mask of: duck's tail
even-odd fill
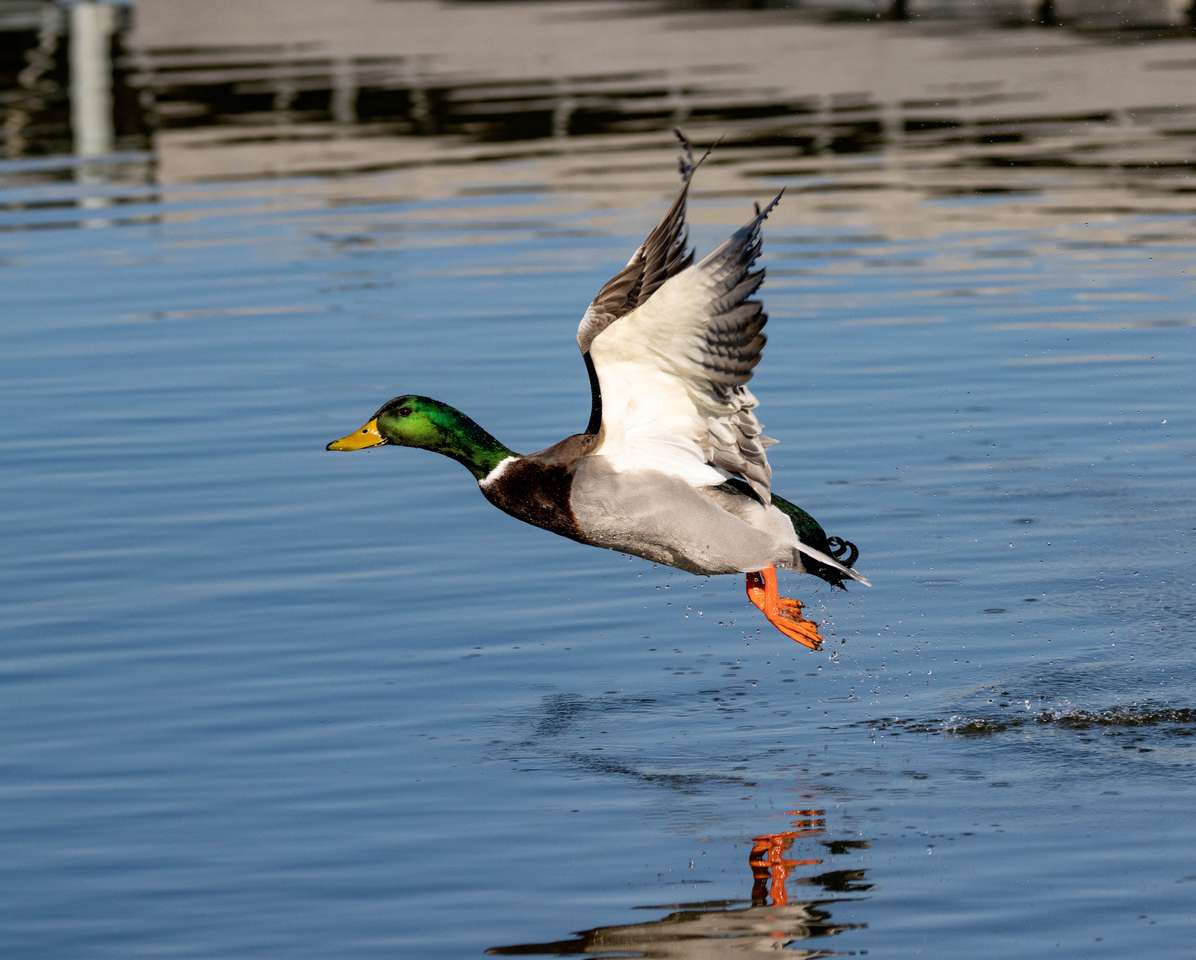
[[[828,537],[821,525],[806,511],[773,492],[771,499],[774,505],[788,516],[800,542],[798,550],[806,557],[802,564],[807,572],[843,589],[845,580],[849,578],[870,587],[870,581],[852,568],[859,556],[859,549],[851,542],[839,537]]]
[[[803,556],[801,565],[805,571],[827,581],[833,585],[845,589],[844,580],[849,578],[870,587],[870,581],[863,575],[843,564],[826,553],[818,550],[803,542],[799,542],[797,549]]]

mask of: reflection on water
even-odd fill
[[[1063,730],[1086,731],[1095,729],[1107,736],[1120,736],[1127,732],[1132,734],[1140,728],[1151,728],[1154,736],[1196,737],[1196,707],[1141,704],[1125,704],[1099,710],[1069,707],[1044,708],[1028,699],[1018,703],[1003,699],[999,705],[1003,711],[986,715],[953,715],[945,719],[894,718],[868,721],[868,726],[877,732],[893,735],[903,732],[918,733],[941,733],[965,736],[978,736],[996,734],[1029,726],[1052,727]]]
[[[149,146],[146,111],[132,82],[126,48],[133,22],[132,8],[123,4],[84,0],[78,3],[35,2],[27,4],[23,15],[14,15],[0,25],[0,88],[4,109],[3,154],[10,158],[72,154],[81,157],[103,156],[118,151],[145,149]]]
[[[351,204],[391,198],[370,179],[385,171],[403,171],[412,196],[456,196],[479,188],[471,173],[444,174],[449,164],[487,164],[486,191],[645,189],[643,151],[659,149],[659,132],[680,124],[702,139],[724,138],[701,192],[754,194],[777,182],[803,192],[808,215],[826,221],[866,207],[872,223],[908,235],[964,223],[1013,226],[1094,212],[1181,213],[1195,209],[1190,180],[1196,165],[1196,58],[1183,35],[1141,34],[1129,45],[1114,34],[1061,30],[1006,30],[983,18],[902,24],[832,23],[795,11],[635,11],[609,4],[545,16],[535,5],[467,6],[354,0],[345,8],[305,3],[303,18],[289,5],[258,5],[252,17],[225,1],[201,19],[182,0],[156,0],[135,12],[89,2],[43,8],[39,23],[8,33],[0,79],[13,89],[6,100],[4,153],[10,158],[120,152],[150,156],[152,181],[165,185],[261,177],[335,175],[303,189]],[[109,180],[144,182],[144,156],[127,156],[106,166]],[[513,40],[532,31],[544,48],[533,73]],[[22,177],[35,183],[70,176],[69,168],[23,167]],[[704,39],[734,34],[737,43],[711,46]],[[838,67],[862,62],[873,65],[865,72]],[[619,42],[634,27],[639,44]]]
[[[806,842],[826,835],[824,810],[791,811],[793,829],[754,837],[747,861],[752,879],[750,901],[726,900],[639,907],[647,911],[669,910],[663,917],[647,922],[605,926],[579,932],[574,938],[544,943],[492,947],[487,954],[516,956],[539,955],[561,956],[586,955],[668,958],[744,957],[783,949],[787,956],[810,958],[846,955],[824,947],[821,940],[865,925],[837,922],[832,918],[832,906],[853,898],[842,896],[871,889],[862,869],[841,869],[825,872],[802,869],[821,867],[825,859],[812,853],[837,855],[868,847],[866,840],[819,840],[817,844]]]

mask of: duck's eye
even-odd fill
[[[397,413],[399,417],[406,417],[411,416],[412,410],[409,406],[400,407]]]

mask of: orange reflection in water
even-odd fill
[[[786,813],[797,818],[793,822],[793,830],[753,837],[753,846],[749,854],[749,863],[753,878],[751,897],[753,906],[783,906],[789,903],[786,881],[791,870],[797,867],[818,865],[823,862],[820,858],[792,859],[785,856],[796,840],[824,835],[825,831],[825,821],[822,810],[793,810]]]

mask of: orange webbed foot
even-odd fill
[[[749,600],[759,609],[773,626],[786,636],[812,650],[819,649],[823,641],[817,629],[817,624],[802,616],[803,603],[797,599],[779,596],[775,567],[768,567],[761,571],[748,573],[746,577],[746,590]]]

